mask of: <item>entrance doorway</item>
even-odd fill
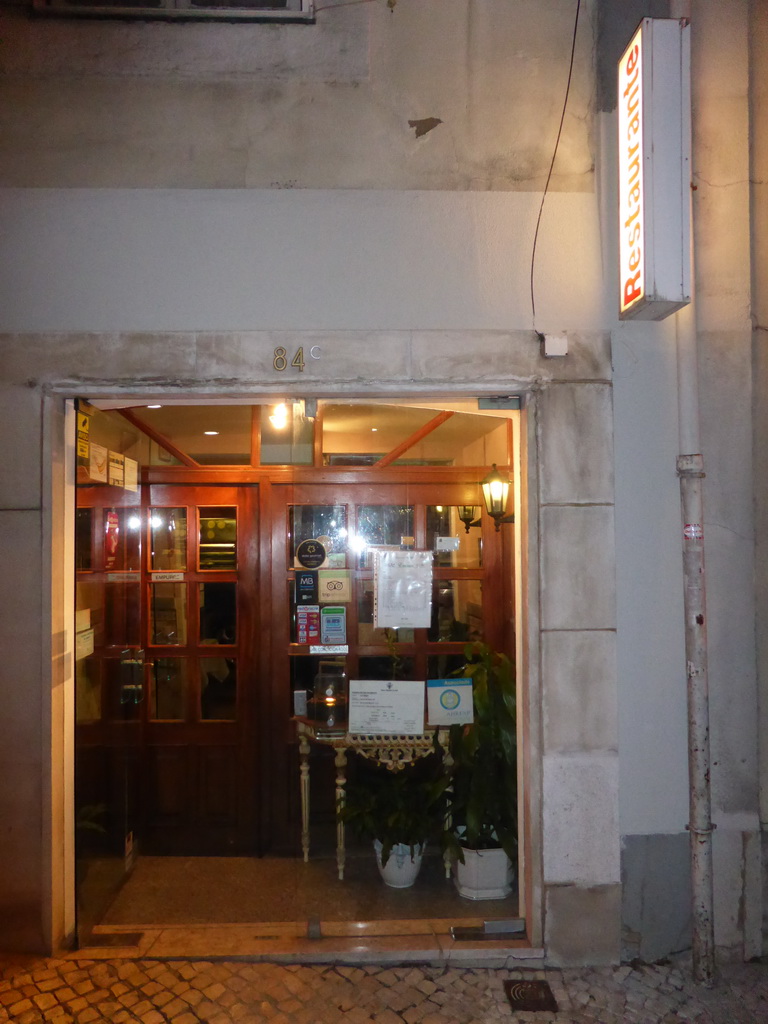
[[[174,437],[169,413],[160,428],[147,409],[109,413],[88,409],[90,453],[79,469],[77,557],[78,634],[91,634],[80,646],[77,667],[77,782],[79,863],[102,862],[100,898],[81,883],[81,919],[90,925],[102,914],[106,891],[120,883],[139,855],[182,857],[301,857],[301,808],[295,712],[312,707],[317,680],[330,673],[345,680],[442,678],[463,664],[466,641],[482,639],[496,649],[514,653],[514,534],[509,525],[497,531],[484,509],[478,483],[493,461],[512,469],[510,420],[449,412],[466,420],[463,443],[435,438],[448,410],[419,410],[423,424],[412,431],[408,406],[402,418],[400,441],[373,455],[350,436],[346,453],[320,414],[306,442],[266,453],[270,464],[260,464],[266,408],[254,407],[248,460],[223,466],[208,452],[206,463],[184,437],[185,425]],[[381,629],[375,623],[373,552],[386,547],[432,552],[431,623],[421,628]],[[302,550],[313,541],[320,545],[319,575],[330,568],[345,581],[332,637],[322,636],[319,622],[307,628],[298,578],[306,567]],[[332,750],[319,747],[312,752],[312,811],[313,851],[332,832],[335,798]],[[123,478],[92,479],[92,447],[123,457]],[[237,443],[228,437],[220,442],[229,459]],[[474,510],[472,519],[459,517],[463,505]]]

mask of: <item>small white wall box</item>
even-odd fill
[[[691,151],[690,62],[690,26],[676,19],[643,19],[618,64],[619,253],[620,269],[619,319],[661,320],[690,302],[690,155]]]
[[[545,334],[542,338],[542,353],[546,358],[562,357],[566,356],[568,352],[568,340],[566,334],[556,334],[558,335]]]

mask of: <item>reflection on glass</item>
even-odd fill
[[[200,716],[202,720],[222,720],[233,721],[236,717],[236,701],[237,697],[236,676],[236,663],[233,658],[200,658]]]
[[[414,526],[414,506],[396,505],[362,505],[357,507],[357,527],[352,546],[358,556],[360,565],[371,565],[366,553],[373,546],[412,546]]]
[[[234,644],[236,640],[236,583],[232,582],[217,583],[210,582],[199,584],[200,641],[203,644]]]
[[[100,580],[95,580],[91,577],[79,578],[76,584],[76,612],[88,612],[87,616],[83,616],[82,624],[75,624],[78,630],[90,626],[94,631],[94,642],[97,647],[105,644],[104,633],[105,616],[104,611],[104,597],[105,583]]]
[[[104,645],[138,645],[140,641],[140,584],[136,582],[106,582],[105,590]]]
[[[235,570],[237,565],[236,544],[237,540],[236,507],[222,506],[199,507],[199,570]]]
[[[427,679],[437,679],[446,678],[456,674],[464,674],[465,657],[461,654],[438,654],[440,655],[429,656],[427,660]]]
[[[300,402],[280,403],[275,406],[263,406],[261,412],[261,440],[260,461],[262,465],[311,465],[313,460],[314,421],[305,415],[304,401]]]
[[[314,678],[312,695],[308,701],[308,717],[332,728],[345,724],[347,720],[347,677],[344,657],[332,659],[319,659],[318,670]]]
[[[335,568],[344,568],[346,564],[346,550],[348,545],[346,505],[294,505],[289,507],[289,523],[290,549],[292,553],[292,564],[297,568],[302,564],[296,556],[299,545],[306,541],[318,540],[327,554],[328,566]],[[307,565],[307,569],[319,567]]]
[[[473,526],[467,531],[465,525],[459,517],[459,507],[447,506],[427,506],[426,533],[426,547],[434,552],[434,562],[436,566],[454,568],[476,568],[481,566],[482,542],[482,526]],[[476,520],[480,517],[480,506],[474,506]],[[447,538],[440,543],[437,538]],[[437,550],[442,546],[449,550]]]
[[[107,703],[110,718],[114,720],[131,721],[138,720],[141,715],[141,706],[144,695],[144,662],[139,656],[141,652],[134,650],[123,650],[121,657],[107,659],[103,662],[107,696]]]
[[[375,628],[373,624],[374,618],[374,581],[370,579],[359,579],[357,586],[358,598],[358,644],[363,645],[378,645],[383,646],[392,643],[410,643],[414,641],[414,630],[410,628]]]
[[[156,571],[185,571],[186,566],[187,510],[183,508],[150,508],[151,552],[151,570]]]
[[[78,724],[99,720],[101,716],[101,691],[98,660],[91,656],[76,661],[76,720]]]
[[[163,658],[155,658],[151,674],[151,691],[150,718],[156,720],[183,720],[185,716],[187,681],[187,660],[180,658]]]
[[[137,510],[130,508],[112,508],[103,510],[104,554],[104,568],[106,572],[137,571],[141,568],[140,556],[141,550],[141,516]]]
[[[468,642],[483,639],[482,602],[482,583],[478,580],[434,580],[432,594],[432,616],[427,638],[431,642]]]
[[[76,512],[75,529],[76,571],[89,571],[93,568],[92,551],[92,536],[93,508],[78,508]]]
[[[400,679],[414,679],[415,664],[414,659],[410,657],[396,658],[394,666],[392,657],[384,655],[375,657],[359,657],[359,679],[384,680],[395,678]]]
[[[187,643],[186,614],[187,588],[185,583],[152,583],[150,587],[150,612],[152,644],[182,646]]]

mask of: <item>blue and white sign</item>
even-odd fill
[[[473,722],[473,703],[472,680],[469,678],[427,679],[428,721],[431,726],[447,726],[455,724],[468,724]]]

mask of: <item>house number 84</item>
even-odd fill
[[[287,350],[283,347],[277,347],[274,349],[273,368],[277,371],[285,371],[289,365]],[[302,372],[305,367],[304,352],[303,347],[299,347],[290,361],[290,366],[295,368]]]

